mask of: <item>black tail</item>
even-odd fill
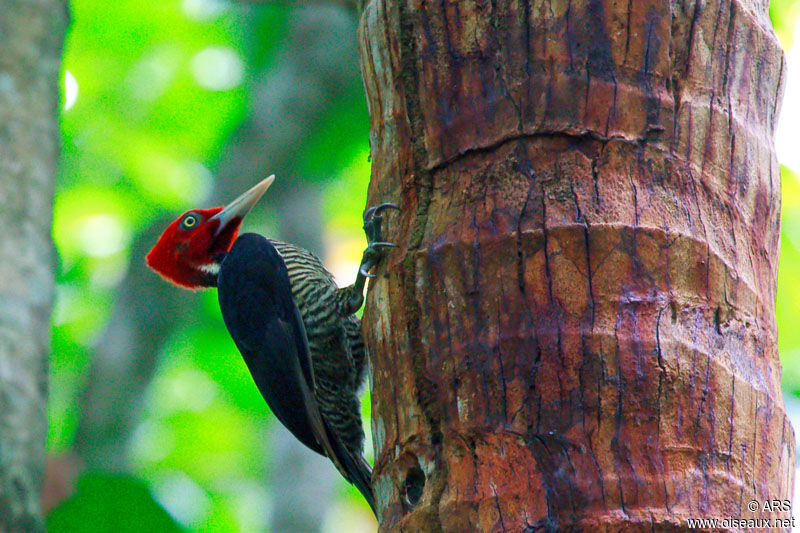
[[[372,469],[362,455],[353,453],[346,448],[339,440],[331,439],[335,449],[337,457],[333,462],[340,464],[344,472],[345,476],[361,493],[369,505],[376,518],[378,517],[373,489],[371,479],[372,473]]]
[[[372,471],[371,467],[362,456],[358,455],[356,461],[354,475],[352,475],[352,482],[362,494],[366,500],[376,518],[378,517],[377,512],[374,494],[371,481]]]

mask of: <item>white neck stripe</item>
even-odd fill
[[[214,275],[218,275],[220,268],[220,263],[210,263],[208,264],[204,264],[197,266],[200,270],[208,274]]]

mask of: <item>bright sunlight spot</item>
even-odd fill
[[[238,55],[233,49],[226,47],[219,47],[211,46],[197,53],[191,60],[191,66],[192,72],[198,84],[209,90],[216,91],[223,91],[232,89],[240,84],[243,76],[243,65]]]
[[[72,108],[76,101],[78,96],[78,85],[77,81],[73,75],[69,70],[65,70],[64,77],[64,110],[66,111]]]
[[[785,71],[786,83],[776,136],[776,151],[780,162],[796,172],[800,172],[800,135],[800,99],[791,96],[800,93],[800,54],[800,24],[795,29],[795,37],[793,46],[787,53],[787,66]]]
[[[174,471],[166,474],[154,483],[154,491],[156,499],[161,503],[170,515],[179,522],[187,526],[197,525],[207,514],[211,505],[210,499],[204,490],[183,471]]]
[[[121,222],[115,217],[109,214],[96,214],[84,218],[78,226],[78,242],[85,254],[92,257],[103,257],[112,255],[126,248],[128,244],[129,236]]]
[[[226,9],[224,4],[218,0],[182,0],[182,10],[191,19],[199,21],[205,21],[212,20],[220,16]]]

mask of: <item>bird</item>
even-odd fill
[[[386,249],[397,246],[381,239],[383,212],[388,209],[399,209],[395,203],[383,203],[369,208],[364,215],[364,228],[368,241],[354,284],[340,289],[319,258],[301,247],[251,233],[238,234],[243,219],[274,181],[274,175],[263,180],[224,207],[187,210],[166,228],[146,257],[146,264],[170,283],[193,291],[216,287],[223,321],[242,356],[258,389],[275,416],[300,442],[312,450],[329,458],[343,476],[359,490],[377,517],[377,511],[371,481],[371,467],[363,456],[364,431],[362,426],[358,393],[364,381],[367,364],[359,319],[353,314],[361,307],[366,280],[375,276],[370,271],[381,261]]]

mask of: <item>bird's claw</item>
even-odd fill
[[[388,242],[379,241],[377,242],[373,242],[365,249],[359,271],[363,276],[371,278],[376,276],[368,272],[379,263],[383,255],[381,248],[392,247],[398,247],[396,244]]]
[[[383,242],[381,238],[381,226],[383,219],[383,217],[381,213],[387,209],[393,209],[398,210],[400,209],[395,203],[387,202],[368,208],[364,215],[364,222],[363,227],[368,241],[368,245],[372,247],[375,242]]]
[[[380,213],[386,209],[391,208],[391,209],[400,210],[399,206],[395,204],[390,202],[386,202],[369,208],[364,215],[364,220],[365,224],[375,216],[380,216]]]
[[[381,224],[383,220],[382,212],[388,209],[400,210],[399,206],[391,202],[387,202],[368,208],[364,215],[364,229],[368,242],[368,246],[364,253],[362,261],[359,270],[360,274],[368,278],[376,277],[368,272],[381,260],[383,253],[382,248],[395,248],[399,246],[394,243],[381,240]]]
[[[368,278],[372,278],[376,277],[376,275],[369,273],[367,267],[369,266],[365,264],[362,264],[359,270],[360,273],[364,276]]]

